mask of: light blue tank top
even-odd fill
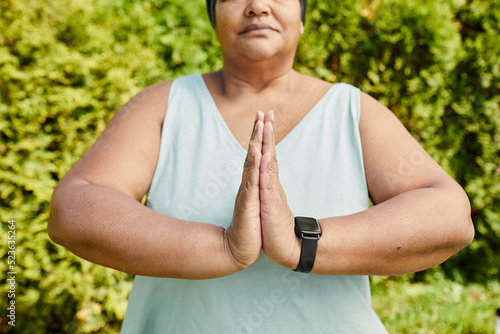
[[[135,276],[121,333],[146,334],[166,333],[173,334],[217,334],[252,333],[267,334],[340,333],[374,334],[387,332],[371,307],[369,280],[367,276],[331,276],[297,273],[273,263],[262,253],[258,260],[247,269],[225,277],[205,280],[189,280]],[[235,199],[240,183],[246,152],[233,136],[219,112],[201,75],[195,74],[176,79],[172,84],[163,125],[159,158],[148,196],[147,206],[162,214],[184,220],[209,223],[225,227],[231,222]],[[358,88],[341,83],[333,86],[284,139],[276,145],[280,180],[294,215],[321,218],[346,215],[366,210],[369,206],[358,126],[360,111],[360,93]]]

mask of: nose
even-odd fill
[[[246,16],[255,16],[268,15],[270,12],[270,7],[267,0],[252,0],[248,5],[245,11]]]

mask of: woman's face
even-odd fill
[[[289,57],[294,55],[300,36],[304,30],[303,24],[301,20],[301,6],[299,0],[218,0],[215,9],[215,31],[221,45],[224,56],[242,56],[256,61],[268,59],[276,55],[281,55]]]

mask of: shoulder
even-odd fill
[[[333,86],[334,84],[330,82],[321,79],[308,75],[297,72],[295,72],[296,77],[296,81],[300,84],[302,88],[306,89],[312,89],[327,90]]]
[[[359,126],[362,137],[370,137],[372,140],[375,135],[379,138],[384,138],[390,136],[398,136],[398,139],[405,139],[413,142],[414,140],[393,112],[373,97],[362,91],[360,91],[359,99],[360,107],[360,119]],[[392,142],[397,144],[397,140]],[[391,139],[386,142],[390,143]]]
[[[330,82],[307,75],[296,72],[294,78],[295,84],[295,92],[299,97],[305,101],[308,101],[312,103],[310,107],[312,108],[316,103],[323,99],[330,90],[334,85]]]
[[[147,87],[134,96],[124,105],[120,108],[115,117],[129,117],[131,113],[141,114],[142,117],[151,117],[162,122],[168,102],[168,98],[173,82],[174,81],[163,81]]]
[[[156,164],[160,145],[161,127],[165,113],[169,93],[172,82],[166,81],[149,86],[138,93],[119,109],[94,144],[84,154],[63,179],[66,182],[73,179],[83,180],[91,184],[111,187],[140,201],[147,190],[151,181]]]
[[[175,80],[164,81],[154,84],[145,88],[130,99],[116,114],[124,114],[130,111],[134,111],[138,113],[144,113],[146,112],[150,115],[159,119],[163,120],[165,111],[168,104],[168,100],[175,82],[179,86],[183,86],[192,87],[194,82],[202,75],[199,74],[190,74],[173,79]]]
[[[360,100],[361,108],[362,112],[376,112],[378,111],[392,114],[392,112],[385,106],[373,97],[366,93],[362,91],[360,91]]]
[[[359,126],[363,152],[363,156],[368,187],[373,203],[377,204],[405,192],[416,189],[430,187],[450,178],[440,167],[425,151],[422,147],[412,136],[393,112],[369,95],[362,92],[360,97],[361,109],[361,117]]]
[[[363,91],[360,91],[359,99],[360,107],[360,129],[361,133],[368,133],[372,131],[376,128],[381,129],[391,130],[396,128],[401,130],[401,134],[411,137],[401,122],[391,110],[376,99]]]

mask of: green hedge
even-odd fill
[[[27,333],[68,332],[112,332],[117,330],[126,308],[126,298],[131,286],[131,276],[83,261],[49,240],[46,231],[50,196],[57,182],[100,134],[115,111],[131,97],[148,85],[190,73],[211,71],[222,67],[220,51],[205,10],[204,1],[160,0],[1,0],[0,6],[0,217],[3,235],[7,234],[7,220],[16,220],[17,289],[16,297],[17,327]],[[310,0],[306,29],[297,54],[296,69],[332,82],[345,81],[358,86],[391,108],[426,149],[467,191],[471,200],[477,237],[472,245],[427,274],[438,271],[456,280],[484,282],[498,278],[500,243],[500,166],[500,45],[499,41],[500,0],[453,1],[349,0],[342,1]],[[7,272],[7,237],[0,239],[0,272]],[[12,330],[4,321],[8,298],[1,297],[0,302],[0,332]],[[414,280],[425,278],[425,274],[412,275]],[[2,278],[2,292],[9,289]]]
[[[471,201],[476,234],[474,243],[440,267],[448,276],[465,281],[484,281],[499,277],[500,259],[500,132],[500,47],[499,38],[500,0],[463,1],[402,0],[366,1],[337,1],[334,6],[325,1],[313,3],[309,12],[309,22],[298,56],[298,70],[332,81],[344,81],[354,84],[392,109],[416,138],[441,166],[465,188]]]

